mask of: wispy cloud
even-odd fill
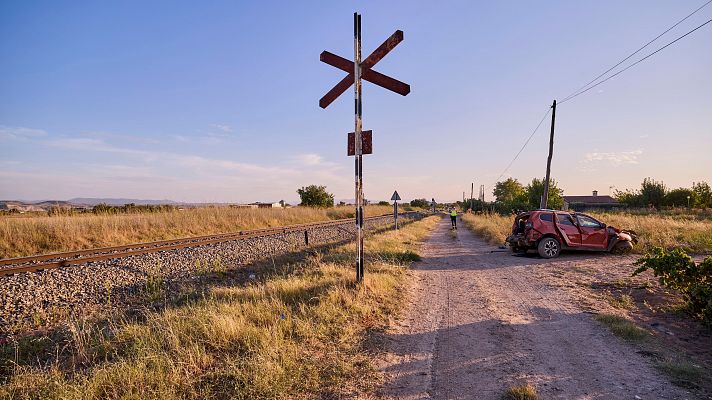
[[[142,144],[157,144],[161,142],[152,138],[133,135],[122,134],[102,131],[92,131],[83,133],[79,136],[85,137],[105,139],[112,139],[124,142]]]
[[[101,133],[54,137],[39,130],[12,130],[13,136],[20,132],[25,136],[33,135],[32,146],[45,146],[62,149],[72,161],[60,168],[14,171],[9,169],[0,174],[0,185],[13,190],[6,196],[44,197],[98,195],[125,195],[162,198],[174,196],[179,199],[210,200],[210,195],[218,198],[247,201],[269,200],[274,196],[281,196],[293,188],[312,183],[324,184],[331,188],[349,187],[348,176],[342,176],[341,166],[314,153],[301,154],[285,160],[266,163],[247,162],[234,159],[212,158],[196,152],[202,148],[194,141],[186,153],[164,150],[157,146],[122,140],[117,141],[115,136]],[[194,138],[186,137],[189,142]]]
[[[35,129],[23,127],[12,127],[8,126],[0,125],[0,139],[21,139],[42,137],[47,135],[46,131],[39,129]]]
[[[322,164],[324,163],[323,157],[317,154],[311,153],[306,154],[301,154],[294,157],[297,162],[303,165],[310,166],[314,166]]]
[[[585,154],[582,162],[583,164],[604,163],[615,166],[618,166],[626,164],[639,164],[639,158],[644,152],[638,148],[638,150],[622,152],[594,152]]]
[[[212,124],[211,127],[223,132],[227,133],[231,133],[233,132],[233,128],[231,126],[224,124]]]
[[[42,143],[49,146],[50,146],[73,150],[93,152],[102,152],[142,156],[149,156],[155,153],[146,151],[121,147],[109,144],[102,139],[78,137],[66,137],[48,140]]]

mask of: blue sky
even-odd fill
[[[175,2],[44,2],[4,1],[0,9],[0,199],[65,199],[73,197],[118,197],[231,202],[295,200],[298,186],[323,183],[339,199],[353,198],[353,159],[346,156],[346,132],[354,130],[351,89],[325,110],[318,108],[318,99],[345,75],[318,60],[324,49],[348,58],[353,57],[352,12],[362,12],[364,51],[367,55],[396,29],[405,31],[405,40],[374,68],[410,84],[412,91],[406,98],[365,82],[364,87],[364,128],[374,130],[374,154],[366,157],[364,168],[366,198],[387,200],[396,188],[404,199],[423,197],[454,201],[473,183],[485,185],[488,199],[494,183],[555,98],[563,98],[701,5],[703,1],[487,2]],[[712,183],[712,95],[712,27],[711,23],[661,53],[557,109],[556,142],[552,174],[567,194],[608,193],[609,188],[634,188],[648,175],[676,188],[702,180]],[[524,182],[544,175],[549,125],[548,120],[504,177],[513,176]],[[651,45],[653,50],[712,17],[712,4]]]

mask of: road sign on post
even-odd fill
[[[394,220],[395,230],[398,230],[398,205],[397,201],[401,200],[401,199],[397,191],[394,191],[393,195],[392,195],[391,199],[394,203]]]
[[[403,32],[398,30],[392,35],[364,60],[361,60],[361,15],[354,12],[354,62],[325,51],[321,53],[319,60],[349,73],[319,100],[319,106],[324,109],[349,88],[353,83],[355,98],[355,129],[353,133],[355,164],[355,192],[356,210],[355,214],[356,230],[356,273],[357,281],[362,282],[364,273],[363,240],[363,188],[362,169],[363,154],[371,154],[365,152],[365,144],[370,146],[370,133],[365,141],[363,134],[362,127],[362,78],[377,85],[405,96],[410,92],[410,86],[402,82],[370,69],[377,63],[397,45],[403,40]],[[349,147],[352,142],[349,138]]]

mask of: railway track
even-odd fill
[[[249,230],[220,234],[173,239],[97,248],[6,259],[0,259],[0,276],[32,272],[69,266],[86,264],[91,262],[129,257],[144,254],[207,245],[224,242],[249,239],[282,234],[304,231],[305,242],[308,246],[309,238],[308,233],[310,229],[337,226],[353,223],[353,219],[336,220],[270,228]],[[364,218],[366,221],[387,218],[391,214]]]

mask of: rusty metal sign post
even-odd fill
[[[355,98],[355,129],[353,133],[353,144],[355,160],[355,215],[357,248],[356,253],[356,278],[359,283],[363,280],[364,272],[363,239],[363,187],[362,164],[365,144],[371,145],[371,136],[369,131],[362,132],[362,79],[405,96],[410,92],[410,86],[404,83],[370,69],[403,40],[403,32],[398,30],[392,35],[364,60],[361,59],[361,15],[354,12],[354,62],[350,61],[327,51],[323,51],[320,56],[320,60],[348,73],[345,77],[320,99],[319,104],[321,108],[325,108],[349,88],[353,83]],[[366,138],[362,134],[369,132]],[[350,147],[351,140],[348,141]]]
[[[394,203],[394,221],[395,229],[397,232],[398,228],[398,204],[397,202],[402,199],[401,198],[396,190],[393,194],[391,198],[391,199]]]

